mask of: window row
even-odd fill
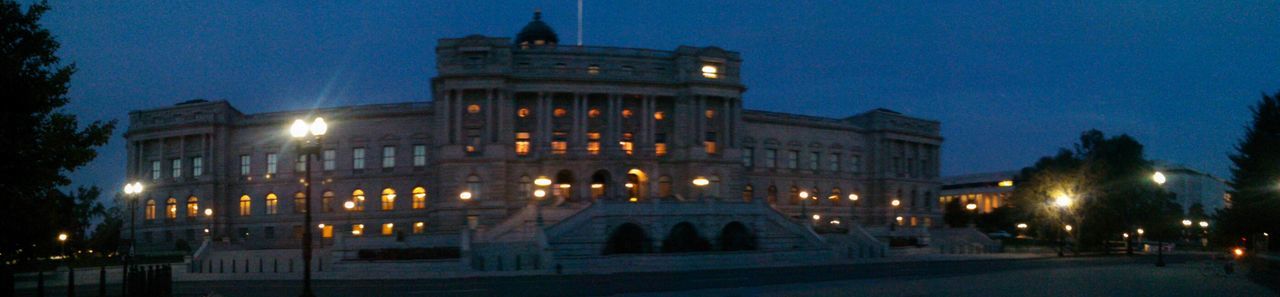
[[[180,158],[169,159],[169,178],[176,179],[182,178],[186,172],[184,169],[184,159]],[[191,177],[196,178],[203,176],[204,172],[204,163],[202,157],[197,156],[189,159]],[[151,163],[150,173],[153,180],[161,180],[164,176],[163,162],[159,160],[152,160]]]
[[[837,172],[845,171],[852,172],[859,172],[862,167],[860,155],[851,155],[846,158],[840,153],[830,153],[825,155],[821,152],[812,151],[805,153],[803,169],[815,171],[822,170]],[[778,158],[779,149],[764,149],[762,168],[771,168],[801,169],[801,158],[802,152],[798,150],[785,150],[785,163],[780,168]],[[742,162],[745,167],[754,168],[756,164],[755,147],[743,147],[742,152]]]
[[[351,148],[350,162],[352,170],[362,170],[367,168],[366,163],[368,155],[365,147]],[[381,153],[381,168],[387,169],[394,168],[397,164],[397,146],[383,146]],[[331,171],[336,169],[338,156],[336,149],[325,149],[319,156],[321,168],[325,171]],[[426,154],[427,152],[426,145],[412,145],[412,166],[417,167],[426,166],[427,160]],[[279,174],[279,153],[266,153],[264,157],[265,161],[265,174],[270,175]],[[253,155],[244,154],[239,156],[239,172],[241,176],[253,176]],[[294,172],[304,171],[309,163],[305,155],[295,155]]]

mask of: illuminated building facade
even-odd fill
[[[516,38],[473,36],[441,39],[435,48],[438,75],[430,81],[433,101],[340,107],[265,113],[243,113],[225,101],[192,101],[168,107],[131,112],[127,135],[129,176],[149,184],[138,212],[139,243],[162,249],[177,240],[199,241],[208,226],[215,241],[251,249],[294,248],[301,237],[303,166],[316,166],[312,208],[324,240],[405,242],[426,246],[467,246],[471,241],[516,242],[533,238],[533,216],[546,227],[546,239],[562,253],[610,251],[608,239],[638,231],[647,240],[642,250],[658,250],[683,221],[691,221],[713,248],[730,248],[716,239],[745,232],[760,240],[757,246],[782,249],[815,242],[794,227],[819,214],[812,224],[849,224],[851,215],[870,231],[885,229],[896,213],[903,226],[927,227],[938,220],[939,123],[879,109],[844,118],[827,118],[744,109],[740,54],[715,47],[682,46],[671,51],[645,49],[559,45],[556,34],[536,17]],[[295,118],[323,116],[330,125],[319,160],[302,163],[285,129]],[[210,219],[196,214],[203,207],[216,210]],[[633,217],[640,212],[653,212],[649,218]],[[470,228],[476,236],[458,239]],[[889,201],[901,200],[896,210]],[[812,197],[801,201],[801,191]]]
[[[984,213],[989,213],[1005,205],[1015,189],[1016,183],[1015,179],[1018,173],[1016,170],[999,172],[979,173],[946,177],[941,178],[942,185],[939,203],[944,205],[958,199],[963,206],[972,203],[977,206],[977,211]]]

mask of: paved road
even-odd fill
[[[1097,295],[1087,293],[1106,292],[1118,282],[1160,284],[1172,282],[1186,284],[1182,279],[1189,275],[1199,276],[1190,256],[1171,258],[1167,269],[1155,269],[1150,257],[1089,257],[1058,259],[888,263],[851,265],[660,273],[627,273],[621,274],[518,277],[497,277],[433,280],[387,280],[319,281],[314,285],[318,296],[603,296],[634,294],[638,296],[762,296],[937,295],[984,296],[998,290],[1023,293],[1014,295],[1046,295],[1035,283],[1047,283],[1068,289],[1097,287],[1103,291],[1062,291],[1070,293],[1049,295]],[[296,296],[299,291],[296,281],[236,281],[232,282],[184,282],[175,284],[175,296],[202,296],[213,293],[223,296]],[[1274,293],[1240,278],[1224,278],[1219,281],[1240,292],[1249,293],[1261,289],[1264,295]],[[84,296],[96,296],[96,290],[86,287],[78,290]],[[1209,294],[1221,296],[1258,296],[1254,294]],[[45,296],[66,296],[52,290]],[[1028,288],[1019,292],[1008,288]],[[1152,294],[1138,292],[1135,296]]]

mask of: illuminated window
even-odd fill
[[[394,231],[394,224],[392,223],[386,223],[382,225],[381,230],[381,234],[385,236],[389,236],[393,235]]]
[[[177,200],[171,197],[166,200],[166,207],[165,211],[166,219],[172,220],[176,219],[177,211]]]
[[[267,214],[278,214],[278,201],[277,196],[273,193],[269,193],[266,197]]]
[[[753,192],[754,190],[752,185],[746,185],[743,190],[742,195],[744,202],[749,202],[752,200],[753,196]]]
[[[294,196],[294,213],[303,213],[307,212],[307,206],[308,198],[306,194],[302,192],[297,192]]]
[[[481,110],[480,106],[476,104],[472,104],[472,105],[467,106],[467,112],[470,114],[478,114]]]
[[[425,229],[425,223],[420,221],[414,223],[412,232],[415,234],[419,234],[424,233]]]
[[[241,195],[239,202],[239,216],[247,216],[251,215],[251,200],[250,196],[246,195]]]
[[[587,145],[587,149],[588,153],[594,155],[599,154],[600,148],[600,133],[596,132],[591,132],[587,133],[588,140]]]
[[[517,132],[515,138],[515,153],[519,156],[523,156],[527,155],[530,151],[530,140],[531,136],[529,132]]]
[[[665,156],[667,153],[667,145],[664,143],[655,143],[655,155],[658,156]]]
[[[718,78],[718,67],[714,65],[708,65],[701,66],[701,70],[703,77],[713,79]]]
[[[557,108],[553,110],[553,115],[556,117],[563,117],[567,115],[567,110],[566,110],[563,108]]]
[[[716,113],[717,112],[713,109],[707,109],[704,113],[706,118],[711,119],[712,119],[715,117]]]
[[[195,218],[199,216],[199,211],[198,198],[194,196],[188,197],[187,206],[187,218]]]
[[[394,190],[390,188],[386,188],[382,191],[381,200],[381,210],[386,211],[394,210],[396,194]]]
[[[665,113],[661,111],[658,111],[654,113],[654,119],[658,121],[660,121],[664,119],[665,117]]]
[[[424,209],[426,205],[426,190],[422,187],[415,187],[412,191],[413,198],[412,203],[412,209]]]
[[[597,65],[589,65],[587,68],[587,73],[591,75],[596,75],[600,73],[600,67]]]
[[[144,218],[147,220],[154,220],[156,216],[156,204],[154,200],[148,200],[146,203]]]
[[[623,109],[621,112],[621,116],[624,118],[630,118],[633,114],[633,112],[629,109]]]
[[[333,212],[333,200],[335,196],[334,192],[326,190],[322,194],[322,201],[321,205],[322,209],[322,212]]]
[[[530,114],[530,110],[527,108],[519,108],[517,112],[517,116],[521,118],[525,118],[529,116]]]
[[[352,201],[354,201],[355,207],[351,210],[356,211],[363,211],[365,203],[365,192],[359,189],[355,189],[352,194]]]
[[[623,133],[623,137],[620,143],[621,148],[625,153],[627,155],[633,155],[633,133]]]
[[[842,191],[839,187],[831,189],[831,193],[828,197],[828,199],[832,204],[836,205],[840,204],[842,195]]]
[[[333,236],[333,225],[327,225],[321,224],[325,226],[321,228],[322,230],[322,238],[332,238]]]
[[[565,154],[567,151],[567,140],[568,132],[559,131],[557,132],[553,132],[553,137],[551,145],[553,154]]]
[[[707,132],[705,135],[704,146],[706,154],[717,154],[716,137],[717,139],[715,132]]]
[[[352,227],[351,232],[353,236],[362,236],[364,229],[364,224],[353,224]]]
[[[1003,180],[998,183],[999,188],[1000,187],[1012,187],[1014,184],[1015,183],[1011,180]]]
[[[599,117],[600,113],[601,112],[597,109],[593,108],[588,111],[588,117],[590,118],[594,118]]]

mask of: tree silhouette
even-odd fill
[[[1247,238],[1252,243],[1264,232],[1275,234],[1280,228],[1280,191],[1275,188],[1280,177],[1280,136],[1280,92],[1271,96],[1263,95],[1261,100],[1252,108],[1253,120],[1244,137],[1236,147],[1236,153],[1229,156],[1233,164],[1229,207],[1223,209],[1218,212],[1219,226],[1228,243],[1238,243],[1239,238]],[[1271,250],[1280,250],[1280,245],[1272,244]]]

